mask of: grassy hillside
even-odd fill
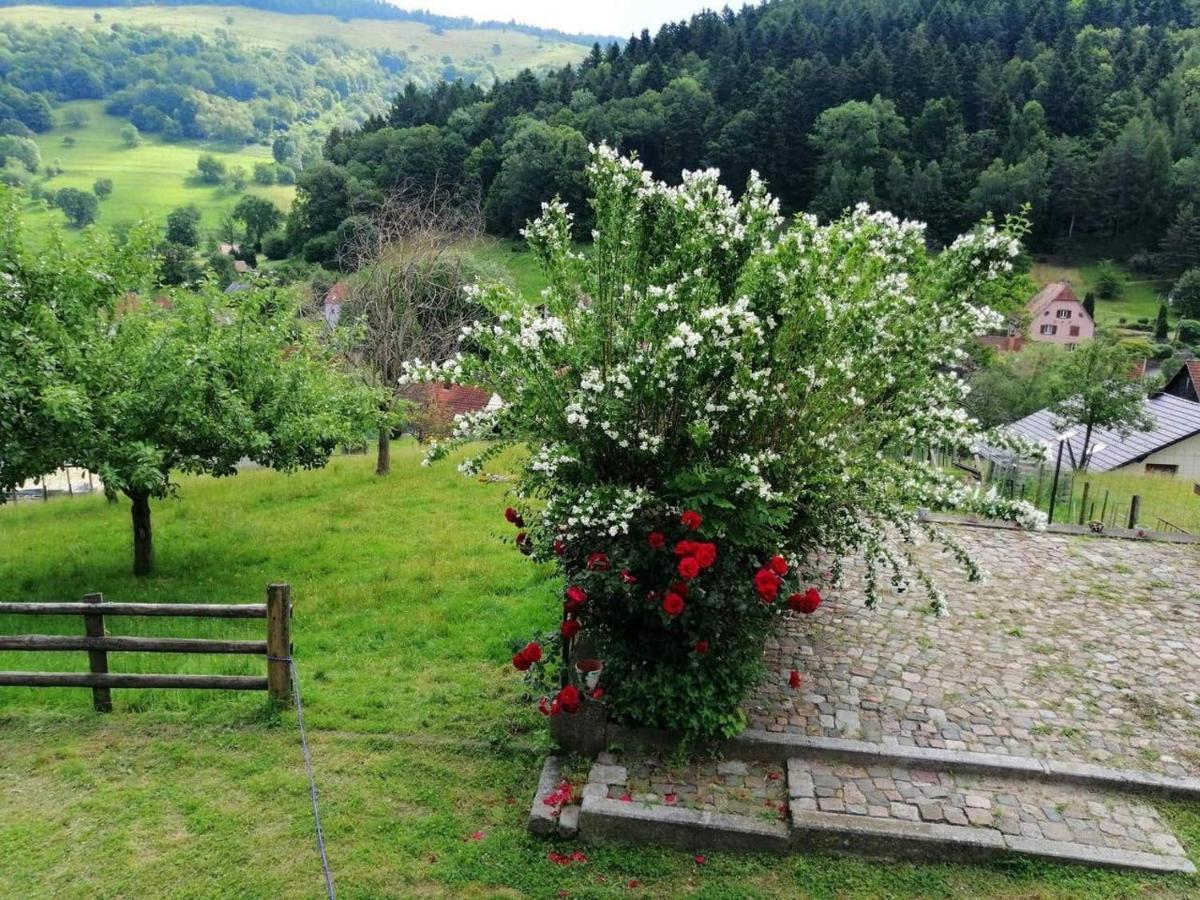
[[[0,23],[33,23],[47,26],[64,25],[84,30],[107,30],[114,24],[153,26],[184,34],[208,34],[223,28],[238,40],[253,45],[280,49],[318,38],[333,38],[359,49],[389,49],[406,52],[416,62],[436,63],[439,69],[445,55],[457,60],[483,59],[503,78],[527,67],[535,69],[580,61],[588,50],[582,45],[539,38],[519,32],[488,29],[446,30],[439,34],[419,23],[364,20],[345,22],[330,16],[280,14],[238,6],[202,6],[73,8],[30,5],[0,8]]]
[[[462,479],[452,463],[421,469],[417,447],[397,445],[393,476],[376,478],[370,457],[339,457],[325,470],[288,476],[257,470],[228,479],[184,478],[179,500],[156,504],[159,573],[141,581],[128,575],[128,508],[97,497],[0,507],[0,598],[62,600],[99,590],[112,600],[258,602],[269,580],[293,584],[295,646],[331,864],[343,897],[701,897],[717,900],[784,897],[859,898],[973,897],[1050,898],[1184,897],[1196,888],[1192,879],[1158,878],[1025,861],[977,865],[882,865],[803,853],[786,859],[709,854],[701,866],[689,852],[586,846],[587,862],[565,868],[546,859],[551,845],[528,837],[522,826],[547,746],[543,721],[532,708],[511,665],[509,639],[555,626],[559,581],[515,552],[502,517],[505,486]],[[323,895],[294,714],[268,711],[261,696],[212,692],[115,690],[113,714],[93,714],[87,690],[0,690],[0,895],[24,898],[161,897],[294,898]],[[259,622],[129,619],[111,622],[113,632],[258,638]],[[259,672],[263,666],[243,658],[113,654],[113,670]],[[82,670],[83,654],[0,654],[0,668]],[[1,617],[3,632],[79,632],[79,619]],[[1200,845],[1200,816],[1195,805],[1169,805],[1165,811],[1192,854]]]
[[[251,174],[254,162],[271,161],[270,148],[253,146],[235,150],[186,141],[168,144],[156,136],[143,136],[140,146],[131,148],[124,146],[118,133],[125,120],[104,114],[101,101],[78,101],[60,106],[59,121],[66,110],[79,107],[87,112],[90,121],[80,129],[59,125],[51,131],[36,137],[45,164],[61,163],[63,173],[44,182],[47,192],[70,186],[89,190],[97,178],[112,178],[113,193],[101,202],[97,224],[105,229],[125,225],[147,217],[160,224],[171,209],[193,203],[202,211],[204,229],[215,228],[224,214],[236,204],[239,195],[196,182],[192,176],[200,152],[209,152],[225,161],[229,166],[240,165]],[[292,186],[262,186],[249,183],[246,190],[265,197],[286,211],[295,192]],[[65,222],[60,210],[43,210],[31,202],[26,220],[31,234],[35,235],[50,218]],[[63,145],[64,137],[74,138],[74,146]]]
[[[1144,318],[1154,321],[1163,297],[1170,291],[1170,281],[1156,280],[1129,272],[1117,263],[1116,268],[1124,278],[1120,296],[1107,300],[1096,298],[1096,321],[1103,326],[1118,326],[1122,318],[1129,322]],[[1031,274],[1040,287],[1059,280],[1069,282],[1081,300],[1087,291],[1094,291],[1098,277],[1099,259],[1065,260],[1049,258],[1035,264]],[[1170,317],[1173,323],[1178,317],[1171,312]]]

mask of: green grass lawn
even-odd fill
[[[523,240],[483,238],[473,252],[478,258],[508,275],[514,286],[523,296],[533,302],[537,302],[542,290],[548,286],[548,281],[538,265],[535,257]]]
[[[1169,282],[1131,273],[1117,263],[1116,267],[1125,280],[1118,297],[1107,300],[1096,298],[1096,322],[1103,327],[1117,328],[1122,318],[1128,323],[1135,323],[1143,317],[1153,323],[1158,313],[1159,306],[1171,287]],[[1040,287],[1055,281],[1068,281],[1081,300],[1088,291],[1094,291],[1098,276],[1099,260],[1093,259],[1067,261],[1052,259],[1035,263],[1031,275]],[[1170,318],[1173,323],[1178,317],[1169,311]]]
[[[436,33],[421,23],[362,19],[345,22],[331,16],[282,14],[240,6],[150,6],[70,7],[26,5],[0,8],[0,23],[28,23],[46,26],[64,25],[87,31],[105,32],[114,24],[144,27],[152,26],[179,33],[211,34],[219,28],[228,31],[233,37],[250,45],[282,49],[321,37],[333,37],[356,49],[388,49],[404,51],[416,62],[436,63],[440,70],[443,55],[462,60],[474,58],[486,59],[500,77],[512,75],[527,67],[537,69],[579,62],[590,49],[580,44],[543,39],[520,32],[495,29],[449,29]],[[99,23],[93,19],[96,13],[101,15]]]
[[[1089,512],[1094,502],[1095,519],[1099,519],[1106,505],[1110,511],[1114,506],[1119,510],[1116,523],[1124,528],[1130,507],[1131,498],[1135,495],[1142,497],[1140,519],[1143,526],[1152,529],[1170,530],[1160,520],[1193,534],[1200,535],[1200,497],[1193,492],[1196,480],[1191,478],[1122,473],[1117,471],[1076,476],[1071,495],[1074,521],[1078,521],[1079,508],[1084,483],[1089,483]],[[1066,507],[1060,506],[1058,516],[1065,517]]]
[[[226,147],[192,142],[168,143],[153,135],[144,135],[139,146],[128,148],[122,143],[119,132],[126,120],[104,114],[102,101],[78,101],[61,105],[56,113],[60,125],[37,138],[44,164],[60,163],[64,173],[45,182],[45,190],[51,191],[70,186],[88,190],[99,177],[112,178],[113,193],[101,201],[96,225],[108,229],[146,219],[162,224],[168,212],[179,206],[194,204],[202,211],[202,228],[207,231],[216,227],[241,196],[212,186],[197,183],[192,176],[200,153],[212,153],[230,166],[241,165],[251,177],[255,162],[271,161],[270,148],[255,146],[232,150]],[[294,195],[294,186],[258,186],[248,178],[247,192],[266,197],[286,212]],[[31,201],[25,218],[30,236],[39,234],[51,218],[60,223],[66,222],[59,210],[46,210]],[[74,108],[84,109],[90,122],[76,130],[61,124],[65,111]],[[64,145],[63,139],[69,135],[76,141],[73,146]]]
[[[546,859],[550,845],[527,837],[522,825],[548,744],[543,721],[523,698],[507,640],[555,625],[558,586],[550,571],[518,556],[502,518],[505,486],[463,480],[452,464],[420,469],[417,448],[406,442],[396,447],[393,476],[376,479],[370,457],[339,457],[324,471],[287,476],[256,470],[228,479],[186,478],[177,499],[155,504],[158,575],[138,582],[129,575],[128,508],[95,496],[0,508],[0,598],[62,600],[101,590],[111,600],[259,601],[269,581],[291,582],[296,612],[293,631],[330,855],[341,897],[569,897],[838,898],[917,897],[1092,898],[1196,896],[1200,882],[1023,862],[975,866],[866,863],[805,854],[783,859],[712,854],[699,866],[690,854],[653,849],[587,848],[588,862],[564,869]],[[0,690],[0,893],[12,897],[318,897],[322,886],[293,714],[271,712],[262,696],[208,692],[114,690],[114,713],[93,714],[88,690]],[[259,637],[262,622],[112,619],[113,633]],[[112,655],[112,670],[261,672],[246,659]],[[0,668],[83,669],[83,654],[0,654]],[[1171,804],[1165,809],[1193,858],[1200,858],[1200,807]],[[79,619],[2,617],[0,627],[8,633],[56,630],[79,634]]]

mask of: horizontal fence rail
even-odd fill
[[[86,651],[89,659],[89,673],[0,671],[0,686],[91,688],[96,711],[112,711],[111,688],[160,688],[242,690],[266,690],[273,699],[283,702],[291,700],[291,605],[289,584],[268,585],[266,604],[217,604],[109,603],[99,594],[89,594],[80,603],[0,602],[0,615],[78,615],[84,619],[84,636],[34,634],[0,635],[0,651]],[[265,657],[267,676],[112,673],[108,672],[109,652],[179,653],[253,655]],[[107,635],[104,620],[106,616],[134,616],[236,619],[266,619],[265,641]]]

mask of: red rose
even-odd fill
[[[800,673],[794,669],[790,671],[789,680],[789,686],[793,689],[799,689],[802,683]]]
[[[668,592],[663,600],[662,607],[665,612],[671,616],[678,616],[685,610],[685,603],[683,597],[674,592]]]
[[[547,716],[551,715],[551,708],[546,696],[539,699],[538,707],[539,711],[542,715]]]
[[[768,566],[772,572],[779,576],[783,576],[787,574],[789,569],[788,564],[784,558],[779,555],[774,555],[769,561]]]
[[[579,712],[581,700],[581,696],[578,688],[573,685],[568,684],[561,689],[556,699],[560,709],[565,712],[572,714]]]
[[[637,577],[632,574],[629,570],[625,569],[621,571],[621,578],[624,583],[631,585],[636,584],[638,581]]]
[[[708,640],[699,640],[694,645],[695,652],[699,655],[706,655],[709,651],[710,648]]]
[[[693,557],[685,557],[678,562],[678,569],[680,576],[686,579],[694,579],[700,574],[700,563]]]
[[[510,506],[506,509],[504,514],[505,518],[509,523],[516,524],[519,517],[519,514],[516,509]]]
[[[657,550],[661,549],[665,546],[666,540],[665,536],[661,532],[654,531],[649,534],[647,540],[648,544],[652,549]]]
[[[602,551],[588,555],[586,562],[586,568],[591,571],[597,571],[604,572],[609,570],[610,566],[609,558]]]
[[[681,596],[686,598],[688,594],[688,586],[686,582],[682,581],[677,581],[670,585],[669,590],[673,591]]]
[[[597,687],[592,691],[591,695],[592,699],[596,700],[600,700],[604,695],[604,688]]]
[[[512,663],[515,668],[520,671],[526,671],[530,668],[534,661],[525,655],[525,651],[519,651],[512,657]]]
[[[761,599],[767,602],[773,601],[777,598],[781,581],[778,575],[766,568],[761,568],[756,573],[754,579],[755,588]]]
[[[561,556],[565,553],[566,547],[564,542],[560,539],[556,539],[553,544],[553,552],[557,555]]]
[[[568,587],[565,593],[566,601],[565,605],[568,612],[573,612],[578,610],[586,603],[588,596],[585,590],[578,586],[573,585]]]
[[[677,558],[682,558],[692,556],[695,551],[696,545],[693,541],[681,540],[675,545],[674,552]]]
[[[790,609],[806,614],[811,614],[815,612],[822,602],[822,598],[818,590],[810,587],[804,594],[794,594],[789,598],[788,603]]]
[[[717,550],[715,544],[711,543],[699,543],[694,546],[693,554],[702,569],[708,569],[715,563],[717,556]]]
[[[563,638],[570,641],[580,630],[580,624],[578,620],[572,619],[567,619],[562,622],[560,630]]]
[[[542,658],[542,649],[538,643],[534,642],[529,642],[521,652],[530,662],[534,663],[539,662]]]
[[[681,522],[683,526],[689,530],[698,530],[701,526],[702,522],[702,518],[700,514],[694,511],[689,510],[684,512],[681,516]]]

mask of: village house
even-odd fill
[[[1006,335],[990,335],[979,338],[985,345],[1003,352],[1020,351],[1028,341],[1051,343],[1073,350],[1078,343],[1092,339],[1095,335],[1095,323],[1067,282],[1055,282],[1044,287],[1025,305],[1025,317],[1029,323],[1022,328],[1015,320]]]
[[[1151,474],[1200,478],[1200,403],[1197,399],[1200,386],[1200,363],[1193,361],[1184,365],[1163,389],[1144,400],[1144,410],[1156,424],[1149,430],[1122,437],[1118,432],[1097,428],[1091,434],[1089,472],[1119,471],[1135,474]],[[1043,409],[1013,423],[1006,430],[1030,440],[1055,448],[1063,426],[1049,409]],[[1075,433],[1064,445],[1067,461],[1074,462],[1082,452],[1083,429],[1075,429]]]

